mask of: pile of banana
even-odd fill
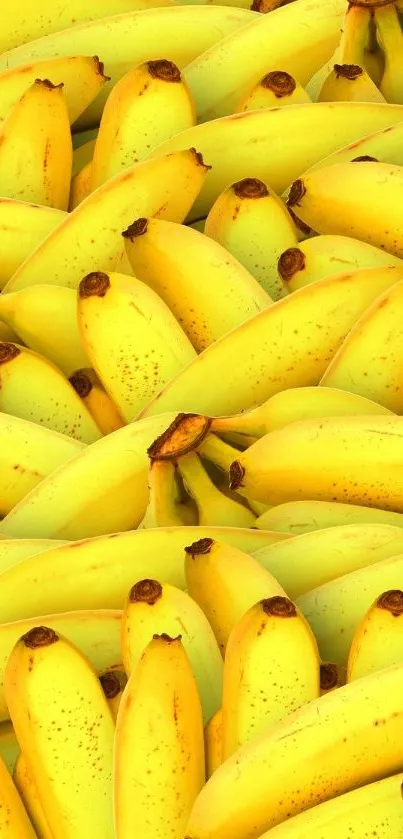
[[[403,0],[205,0],[23,0],[2,10],[0,29],[0,838],[5,839],[336,839],[403,839]]]

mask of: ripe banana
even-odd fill
[[[205,727],[204,732],[206,767],[206,778],[209,778],[222,762],[222,710],[220,707],[210,719]]]
[[[188,524],[184,517],[184,505],[181,500],[177,480],[176,463],[169,461],[151,460],[148,475],[149,499],[147,508],[143,520],[138,526],[144,528],[169,527]],[[194,524],[198,523],[197,510]]]
[[[223,671],[223,663],[221,654],[212,629],[204,613],[197,603],[187,594],[176,587],[150,579],[144,579],[139,581],[131,588],[123,611],[121,643],[122,659],[125,671],[129,676],[134,672],[147,646],[155,634],[167,634],[175,637],[180,632],[183,647],[189,659],[196,682],[202,706],[204,723],[221,707]]]
[[[98,377],[92,368],[78,369],[74,373],[69,379],[74,388],[92,416],[103,435],[108,434],[123,427],[124,423],[114,403],[104,389]]]
[[[229,187],[217,198],[206,219],[204,233],[224,246],[252,275],[274,300],[286,296],[288,291],[278,272],[278,260],[284,249],[298,246],[298,239],[294,224],[284,204],[268,186],[256,178],[245,178]]]
[[[48,549],[56,548],[67,543],[62,540],[42,539],[6,539],[2,538],[0,541],[0,574],[22,561],[38,554],[42,553]]]
[[[40,839],[53,839],[53,835],[50,830],[43,807],[39,798],[34,778],[29,768],[24,755],[20,751],[15,767],[13,778],[16,787],[32,824],[35,830],[35,835]]]
[[[287,388],[317,385],[341,342],[359,317],[376,297],[400,278],[399,269],[391,267],[376,270],[337,275],[286,297],[240,326],[209,347],[172,381],[164,389],[143,412],[145,417],[168,410],[192,411],[210,416],[234,414],[260,404],[276,393]],[[227,375],[221,375],[224,368]]]
[[[113,178],[93,193],[65,218],[61,223],[21,266],[6,287],[6,291],[14,291],[39,282],[76,288],[84,276],[91,271],[114,271],[125,250],[120,232],[133,220],[133,215],[154,214],[176,221],[182,221],[192,205],[200,189],[208,168],[203,162],[199,154],[192,149],[135,165]]]
[[[8,660],[5,675],[5,689],[6,699],[18,740],[37,788],[44,812],[54,839],[80,839],[89,835],[110,839],[114,838],[112,796],[112,765],[115,725],[99,681],[87,658],[69,641],[49,627],[36,625],[17,641]]]
[[[399,165],[403,165],[402,143],[403,133],[403,122],[399,122],[391,127],[379,130],[365,136],[360,140],[350,144],[334,152],[311,166],[307,173],[338,163],[351,162],[357,158],[364,157],[373,158],[381,162],[389,163]]]
[[[397,8],[394,3],[390,2],[386,6],[375,8],[373,12],[377,38],[384,55],[385,65],[380,84],[380,89],[387,101],[402,104],[403,100],[403,86],[402,82],[403,66],[403,36]]]
[[[70,187],[69,204],[69,212],[71,212],[77,208],[91,193],[91,184],[92,162],[92,158],[72,178]]]
[[[227,759],[246,743],[306,703],[320,696],[319,673],[320,660],[316,642],[308,623],[293,603],[286,597],[275,596],[260,601],[254,605],[241,617],[229,636],[225,657],[222,709],[222,740],[223,760]]]
[[[95,144],[98,133],[98,129],[73,135],[73,156],[72,177],[78,174],[86,165],[92,161]],[[77,137],[83,138],[82,143],[80,142],[78,146],[74,146],[74,142]]]
[[[0,247],[2,257],[0,263],[0,288],[3,289],[15,272],[25,260],[35,249],[60,223],[66,217],[66,213],[56,209],[35,204],[0,197]]]
[[[10,774],[13,772],[20,749],[18,742],[16,738],[12,724],[8,721],[0,723],[0,759],[3,760]]]
[[[100,675],[99,679],[113,717],[116,723],[117,715],[122,697],[124,689],[127,683],[127,676],[123,670],[116,670],[112,671],[109,671]]]
[[[287,502],[270,508],[259,517],[256,522],[256,527],[297,535],[336,526],[355,524],[375,523],[393,525],[397,527],[403,527],[403,518],[402,514],[359,505],[331,502],[333,501],[299,501]]]
[[[346,673],[344,668],[333,662],[322,662],[320,665],[320,696],[324,695],[346,684]]]
[[[185,548],[185,572],[187,588],[190,595],[200,606],[209,620],[221,650],[224,655],[230,633],[237,622],[253,604],[265,597],[285,596],[285,592],[273,576],[251,556],[230,545],[218,542],[211,538],[202,537]]]
[[[398,665],[350,684],[310,702],[255,738],[219,767],[198,796],[190,816],[186,834],[189,839],[255,839],[264,831],[300,812],[365,784],[385,777],[402,769],[401,741],[403,720],[400,710],[403,685],[403,665]]]
[[[91,171],[91,191],[124,169],[148,157],[151,151],[167,139],[195,124],[196,116],[194,104],[188,87],[182,78],[180,70],[172,61],[162,60],[155,60],[136,66],[122,77],[112,90],[105,105],[95,146]]]
[[[385,98],[372,80],[370,76],[363,67],[356,64],[336,63],[324,82],[319,93],[317,100],[319,102],[343,101],[370,102],[386,102]]]
[[[36,79],[12,108],[0,128],[0,176],[2,196],[32,202],[62,210],[67,210],[68,204],[72,163],[72,146],[67,106],[63,91],[63,84],[55,86],[49,81]]]
[[[189,452],[178,459],[178,468],[184,482],[186,489],[197,505],[199,522],[203,526],[213,525],[213,526],[253,528],[256,520],[255,514],[240,502],[227,496],[218,489],[210,478],[199,457],[195,452]]]
[[[182,837],[192,805],[204,783],[205,768],[202,711],[194,676],[180,636],[174,638],[164,634],[154,636],[146,648],[125,688],[117,718],[114,763],[114,796],[116,839],[129,839],[135,835],[147,839],[166,836]]]
[[[380,595],[363,618],[354,635],[349,654],[347,669],[347,678],[349,682],[401,662],[403,655],[403,592],[399,590],[389,590]]]
[[[285,71],[273,70],[265,75],[242,99],[238,105],[235,112],[239,113],[254,110],[270,107],[283,107],[288,105],[306,103],[312,101],[304,88],[297,82],[295,78]]]
[[[4,762],[0,756],[0,830],[5,839],[37,839],[37,838],[22,801]]]
[[[336,526],[299,535],[287,542],[265,547],[254,553],[254,558],[274,576],[293,600],[301,595],[330,581],[377,562],[403,552],[403,532],[401,528],[386,524],[374,523],[362,523]]]

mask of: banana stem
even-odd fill
[[[222,440],[214,434],[209,434],[202,442],[198,449],[198,453],[224,471],[228,473],[231,465],[239,455],[239,451],[227,443]]]

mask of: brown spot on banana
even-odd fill
[[[290,96],[296,89],[296,81],[290,74],[284,71],[271,71],[263,77],[260,83],[262,87],[271,90],[277,98],[282,98],[286,96]]]
[[[237,197],[247,199],[256,199],[269,196],[269,192],[265,184],[257,178],[245,178],[240,181],[233,184],[232,189]]]
[[[207,555],[209,554],[214,543],[214,540],[208,537],[205,537],[192,543],[191,545],[184,548],[186,554],[190,555],[193,559],[201,555]]]
[[[26,647],[33,649],[46,646],[50,646],[58,641],[59,637],[53,629],[45,626],[38,626],[33,628],[23,635],[21,639]]]
[[[130,603],[137,603],[141,602],[151,606],[155,604],[162,596],[163,591],[162,586],[158,581],[149,579],[144,579],[138,582],[130,589],[129,598]]]
[[[87,274],[79,284],[79,297],[83,299],[94,296],[104,297],[110,287],[110,283],[109,276],[105,273],[98,271]]]

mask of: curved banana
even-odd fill
[[[351,646],[347,666],[347,678],[349,682],[402,662],[403,650],[403,590],[390,590],[384,592],[377,598],[362,620],[355,632]]]
[[[183,513],[183,505],[180,498],[177,482],[176,464],[171,461],[151,460],[148,474],[149,502],[143,519],[139,526],[143,528],[168,527],[186,525]],[[198,523],[198,514],[194,523]]]
[[[31,822],[35,830],[35,835],[40,839],[54,839],[53,834],[51,832],[39,797],[34,778],[29,768],[24,755],[20,752],[14,769],[13,778],[16,787],[20,795]]]
[[[2,538],[0,541],[0,574],[22,561],[38,554],[41,554],[48,549],[56,548],[67,543],[63,540],[41,539],[6,539]]]
[[[270,305],[272,299],[239,261],[218,242],[189,227],[157,219],[139,218],[123,234],[127,254],[135,276],[147,284],[165,301],[188,336],[196,350],[200,352],[223,335]],[[288,222],[291,230],[292,223]]]
[[[380,90],[388,102],[403,104],[403,85],[402,81],[403,67],[403,35],[397,7],[392,1],[385,6],[377,8],[375,7],[373,12],[377,39],[383,51],[385,63],[384,71],[380,80]]]
[[[3,289],[13,275],[24,261],[47,236],[57,227],[66,216],[65,212],[58,209],[0,197],[0,248],[2,257],[0,261],[0,288]]]
[[[189,659],[196,682],[202,706],[205,724],[221,705],[223,672],[223,660],[212,629],[204,613],[197,603],[186,593],[176,587],[150,579],[144,579],[139,581],[131,588],[123,610],[121,643],[122,659],[125,671],[129,676],[134,672],[140,661],[145,649],[155,634],[165,633],[174,637],[180,633],[183,646]]]
[[[91,191],[124,169],[148,157],[151,151],[167,139],[195,124],[196,114],[189,88],[183,80],[179,69],[172,61],[162,60],[154,60],[134,67],[117,83],[110,93],[103,112],[93,154],[90,184]]]
[[[288,502],[271,507],[256,520],[256,527],[286,533],[295,536],[314,531],[343,525],[377,523],[403,527],[403,514],[358,505],[341,503],[330,501],[316,501],[306,500]]]
[[[242,99],[238,105],[235,112],[243,112],[270,107],[283,107],[288,105],[306,103],[312,101],[304,88],[298,82],[295,78],[285,71],[277,70],[273,70],[265,75]]]
[[[217,526],[254,528],[256,515],[242,503],[222,493],[214,484],[203,465],[198,455],[194,452],[189,452],[178,459],[178,469],[184,481],[185,487],[197,505],[200,525],[205,526],[211,525]]]
[[[0,759],[3,760],[9,773],[12,774],[19,754],[20,754],[20,748],[11,722],[8,721],[0,723]]]
[[[50,81],[37,79],[27,89],[13,107],[0,127],[0,179],[2,196],[32,202],[62,210],[67,210],[68,204],[72,163],[72,146],[67,106],[63,91],[63,84],[55,86]]]
[[[403,122],[399,122],[393,126],[368,134],[358,141],[347,145],[317,162],[307,170],[306,174],[331,165],[338,163],[352,162],[358,158],[367,158],[398,165],[403,165],[402,141],[403,137]]]
[[[103,435],[109,434],[123,427],[124,423],[114,403],[104,389],[98,377],[92,368],[78,369],[70,376],[69,380],[89,411]]]
[[[92,158],[72,177],[70,188],[69,203],[69,212],[71,212],[77,208],[91,193]]]
[[[154,636],[146,648],[125,688],[117,718],[114,763],[114,800],[116,839],[128,839],[135,835],[148,839],[165,836],[183,836],[191,808],[204,783],[205,769],[202,711],[194,676],[180,636],[174,638],[164,634]],[[158,696],[154,692],[158,683]],[[146,791],[143,785],[146,777]]]
[[[122,670],[112,670],[104,673],[99,676],[99,679],[113,717],[116,723],[117,715],[122,697],[124,689],[127,683],[127,678],[126,673]]]
[[[147,285],[136,278],[118,273],[91,272],[79,284],[77,307],[78,324],[82,342],[92,365],[125,422],[132,422],[138,414],[169,381],[195,358],[196,354],[189,340],[172,313],[161,298]]]
[[[92,161],[95,144],[98,133],[98,128],[91,131],[84,132],[80,134],[73,135],[73,156],[72,179],[89,163]],[[81,141],[78,146],[74,146],[74,140],[78,137],[83,140]]]
[[[319,697],[320,693],[319,672],[320,659],[316,642],[308,623],[293,603],[286,597],[275,596],[260,601],[254,605],[241,617],[229,636],[225,656],[222,708],[222,748],[224,761],[254,737],[281,720],[304,704]]]
[[[346,673],[345,668],[338,664],[333,662],[321,662],[320,667],[320,694],[321,696],[339,688],[346,684]]]
[[[35,833],[16,787],[2,758],[0,756],[0,830],[5,839],[38,839]]]
[[[206,766],[206,778],[208,779],[219,766],[222,762],[222,710],[220,707],[205,726],[204,731]]]
[[[284,249],[298,246],[298,239],[294,224],[284,204],[268,186],[256,178],[246,178],[228,187],[217,199],[206,218],[204,233],[224,246],[252,275],[275,301],[287,295],[288,290],[278,273],[278,260]]]
[[[188,592],[203,610],[211,625],[223,655],[232,629],[249,608],[264,597],[285,596],[285,592],[273,576],[251,556],[230,545],[218,542],[211,538],[202,537],[185,548],[185,573]]]
[[[344,63],[340,64],[336,63],[330,73],[325,80],[319,92],[317,102],[345,101],[368,102],[385,102],[386,100],[365,69],[357,64],[352,64]]]
[[[49,627],[37,625],[22,636],[15,645],[8,660],[5,675],[5,695],[18,740],[37,788],[47,821],[55,839],[78,839],[92,835],[104,839],[113,839],[112,765],[115,725],[99,681],[87,658],[68,640]],[[97,768],[94,772],[94,760]]]

